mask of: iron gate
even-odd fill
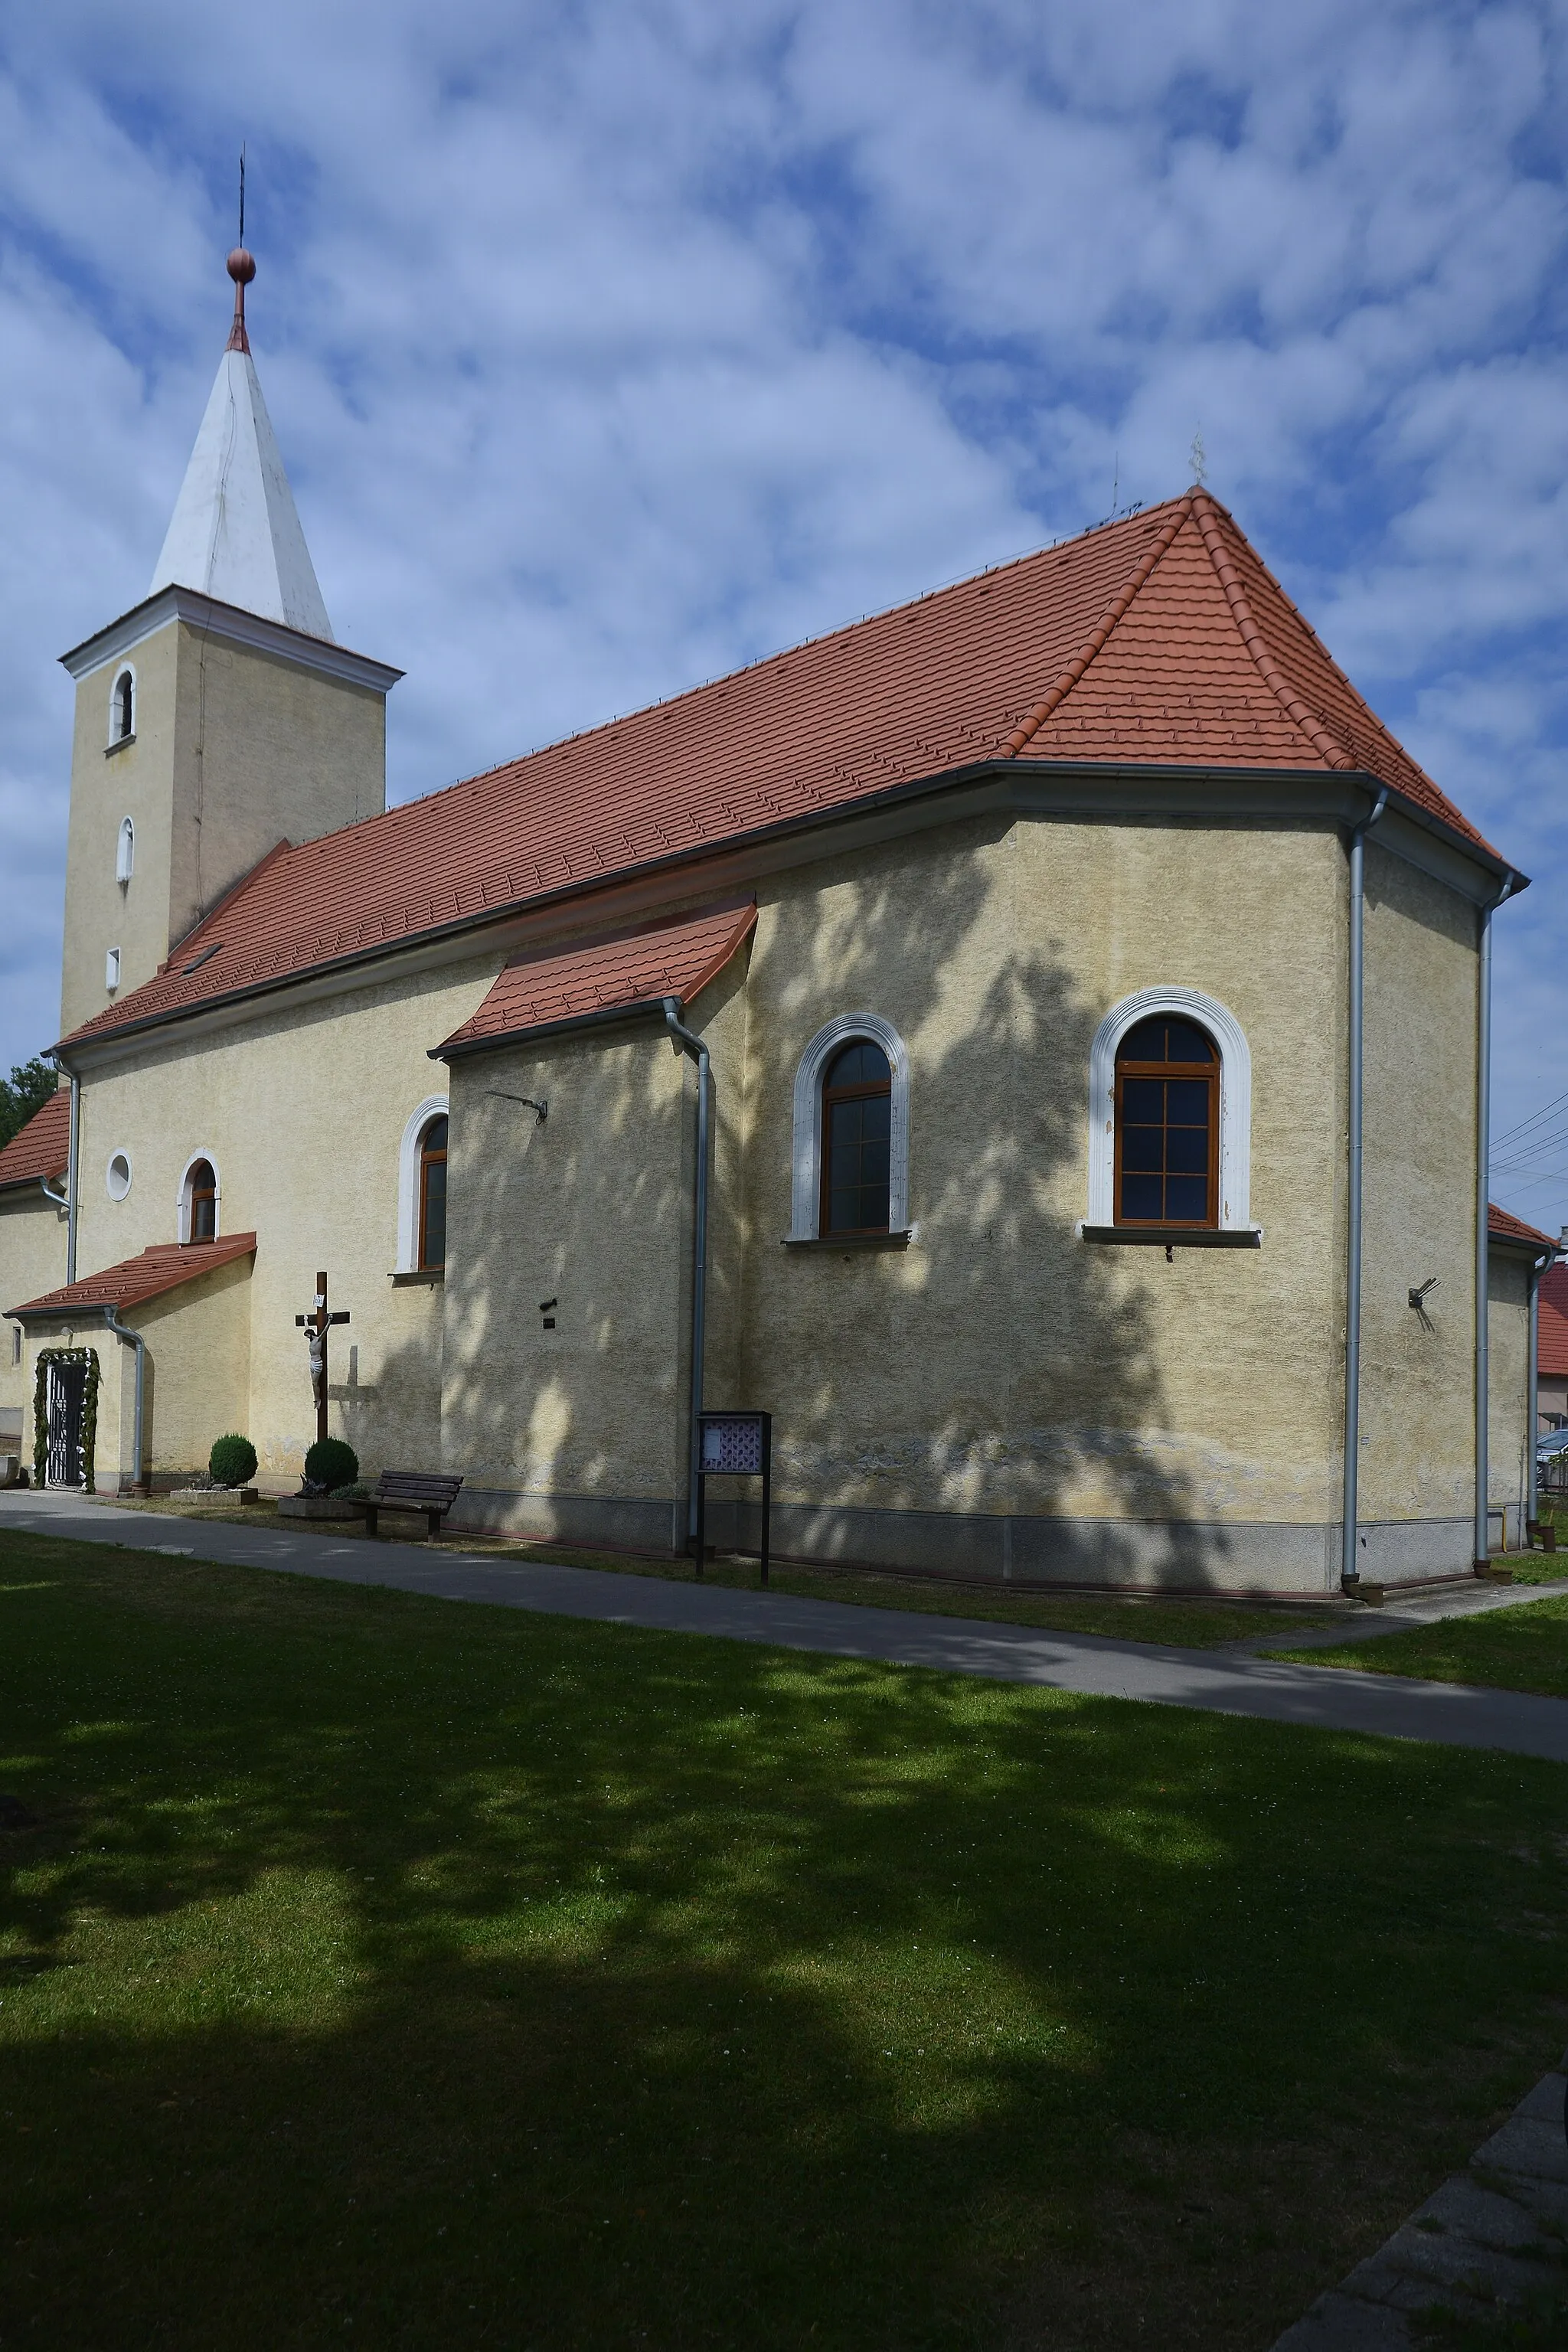
[[[85,1363],[54,1363],[48,1365],[47,1480],[50,1486],[81,1487],[84,1482],[82,1430],[88,1368]]]

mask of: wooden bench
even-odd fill
[[[425,1516],[428,1540],[438,1534],[442,1518],[449,1511],[464,1481],[461,1476],[437,1474],[384,1472],[378,1480],[374,1495],[365,1501],[366,1530],[372,1538],[377,1534],[378,1513],[384,1508]]]

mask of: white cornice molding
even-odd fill
[[[58,657],[77,681],[121,656],[152,635],[176,621],[293,664],[385,695],[405,673],[334,643],[315,637],[180,585],[163,588],[88,640]]]

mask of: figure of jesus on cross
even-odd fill
[[[326,1271],[318,1271],[316,1291],[311,1314],[295,1316],[296,1326],[305,1330],[310,1354],[310,1368],[316,1406],[317,1441],[327,1438],[328,1391],[328,1336],[331,1326],[349,1324],[352,1316],[346,1311],[329,1312],[327,1297],[328,1280]]]

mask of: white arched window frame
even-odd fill
[[[202,1148],[192,1153],[182,1170],[176,1199],[176,1239],[183,1244],[190,1243],[192,1214],[192,1172],[204,1160],[212,1168],[214,1179],[214,1239],[222,1234],[222,1193],[220,1167],[216,1153],[209,1148]]]
[[[124,663],[115,673],[110,697],[108,740],[110,745],[132,740],[135,734],[137,683],[134,667]]]
[[[1089,1118],[1089,1225],[1105,1227],[1115,1224],[1115,1080],[1117,1051],[1127,1032],[1147,1017],[1164,1013],[1195,1022],[1212,1037],[1219,1052],[1219,1229],[1251,1230],[1249,1200],[1251,1086],[1250,1055],[1245,1034],[1230,1012],[1217,1001],[1188,987],[1171,986],[1144,989],[1116,1005],[1101,1024],[1094,1040],[1090,1058]]]
[[[420,1145],[425,1131],[437,1118],[450,1117],[447,1096],[427,1097],[410,1116],[404,1129],[399,1157],[397,1261],[396,1269],[399,1273],[419,1271],[417,1221],[419,1203]]]
[[[904,1042],[890,1023],[875,1013],[857,1013],[836,1017],[816,1033],[808,1045],[797,1068],[794,1089],[791,1242],[820,1238],[823,1082],[828,1066],[844,1045],[861,1038],[876,1043],[886,1055],[890,1068],[889,1234],[897,1235],[909,1230],[909,1056]]]
[[[134,867],[134,825],[132,818],[128,814],[121,819],[118,831],[116,855],[116,882],[121,886],[127,885],[132,877]]]

